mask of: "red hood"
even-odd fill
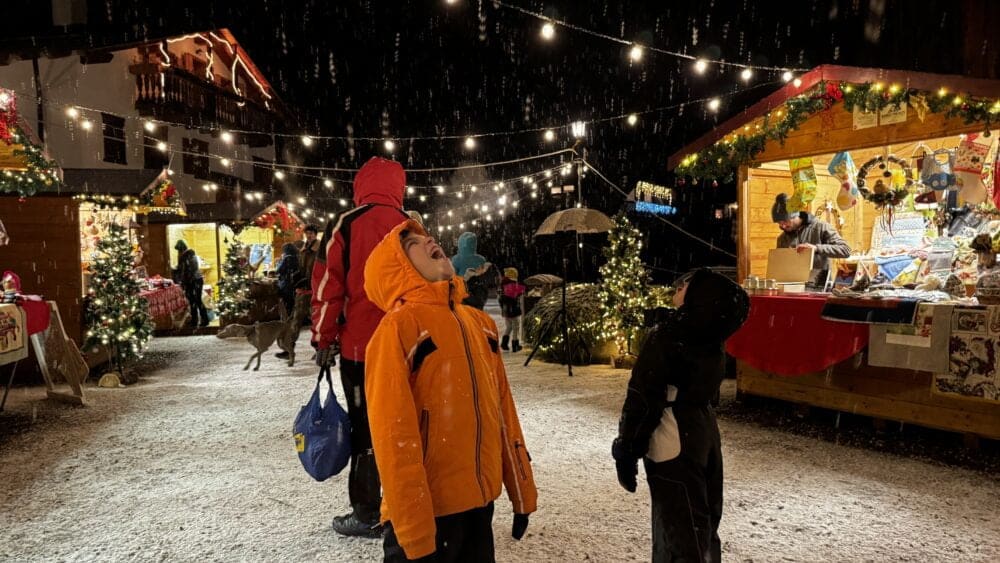
[[[367,204],[379,204],[388,205],[398,208],[403,208],[403,194],[405,187],[405,173],[403,167],[397,162],[377,157],[373,157],[363,165],[356,175],[354,182],[353,198],[356,206]]]

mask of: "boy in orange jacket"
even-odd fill
[[[493,503],[505,485],[514,509],[513,538],[520,539],[526,530],[529,514],[535,511],[537,497],[530,462],[500,353],[496,325],[486,313],[460,303],[467,294],[448,257],[418,223],[412,220],[395,227],[372,252],[365,266],[365,290],[372,302],[387,312],[368,345],[365,362],[373,376],[366,380],[368,411],[376,461],[383,485],[384,555],[387,562],[415,560],[494,562],[492,526]]]

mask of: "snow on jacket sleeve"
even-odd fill
[[[667,381],[673,379],[666,352],[671,344],[662,342],[660,329],[650,335],[640,352],[630,378],[619,424],[618,440],[631,458],[638,459],[645,455],[648,449],[650,437],[658,425],[664,409],[667,405],[666,394]]]
[[[327,243],[325,251],[325,260],[317,259],[313,267],[312,276],[312,341],[317,344],[319,349],[325,349],[338,339],[340,327],[338,320],[344,308],[346,293],[346,281],[343,266],[343,247],[344,241],[339,231],[335,231],[331,241]]]
[[[526,448],[525,441],[501,356],[495,353],[494,370],[497,384],[503,423],[502,432],[503,481],[513,508],[515,514],[530,514],[537,510],[537,492],[533,476],[530,456]]]
[[[368,345],[366,353],[366,371],[377,376],[366,378],[365,387],[368,406],[368,415],[376,461],[382,484],[385,511],[381,517],[390,520],[400,545],[408,559],[418,559],[436,551],[436,529],[432,499],[423,460],[424,454],[416,407],[409,381],[409,372],[406,356],[407,352],[401,339],[400,328],[395,318],[388,316],[381,322]]]

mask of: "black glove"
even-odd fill
[[[320,367],[332,367],[336,365],[336,356],[339,352],[339,347],[332,345],[329,347],[317,350],[315,357],[316,364]]]
[[[512,537],[516,540],[520,540],[524,535],[529,523],[529,514],[514,514],[512,530]]]
[[[616,438],[612,447],[612,454],[615,460],[616,469],[618,481],[624,489],[631,493],[635,493],[637,486],[638,460],[628,453],[620,438]]]

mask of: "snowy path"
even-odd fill
[[[341,538],[329,531],[330,518],[346,509],[346,473],[320,485],[309,480],[294,455],[290,426],[298,408],[312,390],[314,369],[306,360],[290,370],[272,356],[265,357],[260,373],[241,371],[251,349],[245,342],[205,337],[155,339],[148,372],[138,385],[122,390],[88,388],[89,408],[75,409],[39,401],[40,389],[14,389],[0,426],[0,561],[380,561],[380,542]],[[1000,476],[834,444],[723,417],[721,424],[726,467],[726,501],[721,533],[726,561],[992,561],[1000,551]],[[648,501],[644,484],[634,496],[617,487],[609,452],[628,372],[599,367],[579,368],[571,381],[561,366],[535,362],[523,369],[524,353],[509,358],[510,379],[532,454],[541,504],[522,543],[509,539],[510,510],[505,498],[498,501],[495,525],[499,561],[648,561]]]

